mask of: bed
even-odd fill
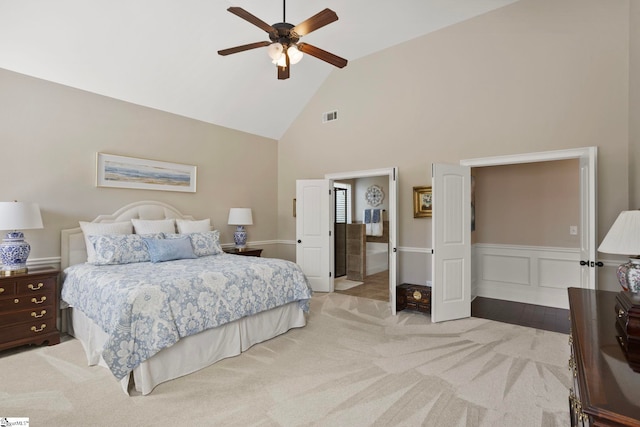
[[[101,365],[109,368],[125,393],[137,392],[146,396],[159,384],[199,370],[225,358],[239,355],[253,345],[305,325],[311,291],[306,278],[296,264],[285,260],[240,256],[223,253],[217,240],[218,234],[204,220],[198,221],[161,202],[147,201],[130,204],[109,215],[102,215],[73,229],[61,230],[61,265],[63,270],[62,305],[66,310],[69,333],[81,341],[90,365]],[[177,232],[167,233],[167,224],[176,224]]]

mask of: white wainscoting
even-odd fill
[[[472,251],[474,264],[472,270],[472,295],[568,309],[568,300],[567,287],[580,287],[580,253],[578,248],[565,248],[485,244],[475,244]]]

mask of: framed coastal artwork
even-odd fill
[[[432,217],[432,186],[419,186],[417,187],[413,187],[413,192],[414,218],[427,217]]]
[[[196,176],[197,170],[196,166],[153,160],[121,156],[103,153],[97,153],[96,182],[97,187],[107,187],[188,192],[196,192]]]

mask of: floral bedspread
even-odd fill
[[[130,264],[97,266],[86,264],[73,265],[65,270],[66,277],[62,289],[62,298],[68,305],[80,310],[104,330],[109,336],[102,355],[109,368],[118,379],[122,379],[141,363],[161,350],[174,344],[181,338],[248,316],[296,301],[307,312],[312,292],[299,265],[286,260],[219,254],[195,259],[186,259],[153,264],[148,262]]]

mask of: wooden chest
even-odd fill
[[[431,287],[424,285],[402,284],[396,287],[396,311],[400,311],[405,309],[414,310],[431,314]]]

